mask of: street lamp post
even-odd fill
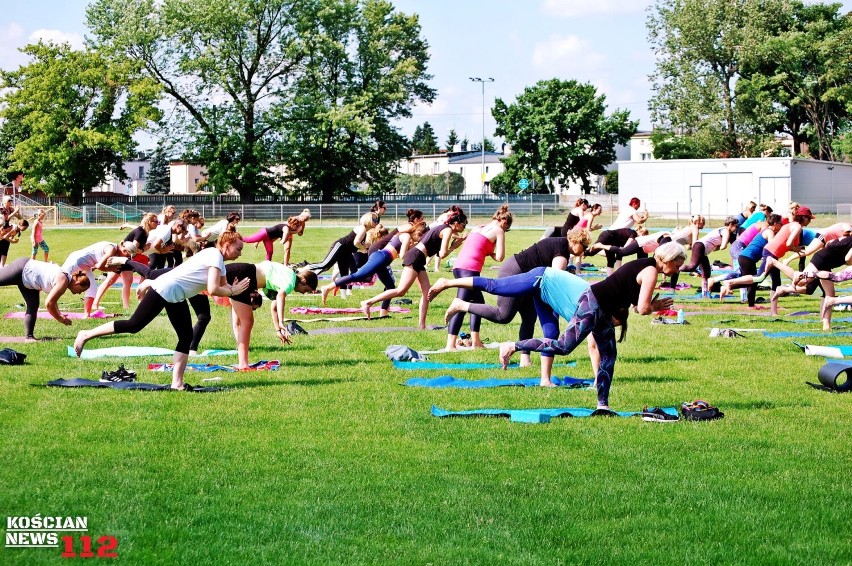
[[[485,144],[484,146],[485,138],[485,95],[484,93],[485,83],[495,82],[494,78],[469,77],[471,81],[481,83],[482,91],[482,131],[481,154],[481,172],[482,194],[485,194]]]

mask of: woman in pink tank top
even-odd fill
[[[512,214],[508,209],[508,205],[501,205],[488,224],[474,228],[466,238],[457,258],[453,264],[453,274],[455,278],[472,277],[480,275],[486,259],[490,257],[501,263],[505,255],[505,232],[509,230],[513,219]],[[449,320],[446,350],[455,350],[458,345],[458,337],[464,318],[465,313],[461,312],[456,314]],[[484,347],[480,337],[480,330],[481,318],[475,315],[470,315],[470,326],[471,334],[470,345],[479,348]],[[477,303],[484,303],[484,298],[481,291],[459,288],[457,296],[461,300]]]

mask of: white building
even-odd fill
[[[738,214],[750,200],[755,199],[762,204],[767,204],[777,211],[785,211],[791,200],[810,207],[814,213],[837,213],[837,204],[852,202],[852,164],[785,157],[773,158],[711,159],[628,161],[619,163],[619,206],[625,207],[632,197],[638,197],[653,216],[682,216],[698,212],[711,218]]]
[[[124,173],[129,179],[125,182],[114,177],[111,173],[104,182],[97,187],[93,188],[91,192],[99,192],[114,193],[129,196],[137,196],[144,193],[144,189],[150,165],[150,160],[132,160],[124,163]]]
[[[198,186],[201,181],[207,178],[206,166],[180,161],[170,161],[169,165],[170,173],[170,194],[192,194],[198,192]]]
[[[443,153],[424,155],[414,155],[400,160],[397,169],[398,173],[415,176],[432,176],[439,175],[449,172],[460,174],[464,179],[465,189],[463,194],[468,195],[490,194],[490,181],[505,170],[502,160],[507,154],[485,151],[483,164],[483,152],[473,151],[454,153]]]

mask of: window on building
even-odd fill
[[[413,166],[413,174],[417,175],[418,174],[420,173],[419,163],[414,163]]]
[[[433,164],[433,174],[437,174],[440,173],[440,162],[436,161]]]
[[[489,167],[487,165],[485,168],[485,172],[487,175],[489,171]]]
[[[460,175],[464,176],[464,168],[462,167],[460,167],[459,172]]]
[[[650,153],[641,153],[640,156],[642,161],[648,161],[652,160],[652,154]]]
[[[145,178],[144,173],[144,166],[139,166],[138,169],[138,177],[139,179],[143,179]]]

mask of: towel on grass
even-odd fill
[[[186,370],[190,371],[214,372],[219,371],[231,372],[250,371],[278,371],[280,366],[280,360],[263,360],[250,364],[249,368],[241,369],[237,368],[236,365],[200,364],[187,364]],[[147,366],[148,370],[156,372],[171,372],[175,365],[171,363],[152,363]]]
[[[529,378],[507,379],[494,378],[475,380],[458,379],[451,376],[441,376],[436,378],[411,378],[404,383],[405,386],[414,387],[441,388],[452,388],[473,389],[503,387],[539,387],[540,378]],[[588,379],[582,379],[565,376],[561,378],[555,376],[550,379],[557,387],[578,388],[587,388],[592,386],[595,381]]]
[[[103,382],[79,378],[72,378],[70,379],[59,379],[48,382],[46,386],[63,387],[83,387],[106,388],[125,390],[168,391],[174,391],[169,384],[154,384],[138,382]],[[223,391],[227,388],[219,387],[204,387],[190,386],[189,391],[199,393]]]
[[[454,417],[486,416],[491,417],[507,417],[513,422],[540,423],[548,423],[551,418],[580,417],[588,417],[595,413],[595,409],[579,408],[541,408],[519,409],[478,409],[462,411],[448,411],[432,405],[431,411],[432,415],[439,418]],[[612,416],[627,417],[641,415],[641,411],[635,412],[614,412]],[[677,409],[673,407],[666,407],[662,409],[668,414],[677,415]]]
[[[847,331],[839,332],[793,332],[764,332],[764,337],[771,338],[790,338],[813,337],[843,337],[852,336],[852,332]]]
[[[852,356],[852,346],[831,346],[803,345],[797,344],[796,345],[803,348],[805,354],[811,356],[821,356],[831,358],[843,358],[848,356]]]
[[[360,308],[341,308],[319,307],[290,307],[290,312],[294,314],[321,314],[325,315],[338,314],[363,314]],[[392,306],[388,310],[393,313],[409,313],[411,309]],[[370,312],[378,312],[382,309],[378,307],[372,307]]]
[[[113,318],[119,316],[118,314],[111,314],[105,313],[101,310],[96,310],[91,313],[89,317],[86,317],[84,313],[74,312],[64,312],[63,315],[73,320],[79,320],[89,318],[102,319]],[[14,319],[24,319],[26,312],[16,312],[6,313],[5,318]],[[53,319],[53,316],[45,310],[39,310],[37,313],[37,318],[42,319]]]
[[[496,363],[448,363],[421,361],[405,361],[393,360],[394,368],[405,370],[426,370],[449,369],[465,370],[478,369],[500,369],[502,366]],[[576,366],[575,360],[561,363],[554,363],[553,367],[566,366]],[[519,363],[512,363],[507,367],[514,368],[519,368]]]
[[[80,357],[82,359],[94,359],[106,357],[130,357],[153,356],[171,356],[175,354],[174,350],[164,348],[152,347],[124,346],[96,349],[84,349]],[[206,350],[197,355],[196,357],[226,355],[237,355],[237,350]],[[70,357],[77,357],[73,347],[67,345],[67,355]]]

